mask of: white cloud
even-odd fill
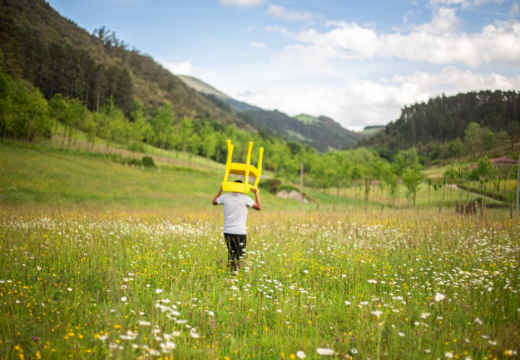
[[[432,21],[418,26],[412,26],[413,31],[418,32],[423,32],[431,34],[436,34],[451,33],[456,31],[459,27],[461,22],[456,15],[456,9],[452,8],[442,7],[434,9],[434,13]]]
[[[164,67],[174,74],[179,75],[189,75],[191,74],[193,70],[193,66],[190,61],[186,61],[181,63],[165,62],[163,63]]]
[[[338,22],[329,22],[328,25],[335,28],[327,32],[322,32],[312,29],[298,33],[293,37],[300,43],[287,46],[282,53],[282,58],[287,60],[300,62],[306,65],[324,67],[331,60],[354,60],[378,58],[397,58],[441,64],[462,64],[472,67],[477,67],[482,64],[510,64],[516,66],[520,66],[520,22],[514,20],[500,21],[484,26],[479,33],[468,34],[454,30],[457,23],[449,11],[435,17],[431,23],[422,24],[406,34],[396,33],[379,33],[373,29],[362,27],[356,23]]]
[[[302,20],[304,21],[313,19],[313,15],[307,11],[300,12],[287,9],[280,5],[270,4],[267,10],[267,13],[274,16],[287,20],[294,21]]]
[[[520,87],[520,76],[508,78],[496,73],[489,74],[477,73],[467,70],[461,70],[450,66],[437,73],[430,73],[418,71],[406,76],[395,76],[389,81],[373,81],[358,79],[350,80],[343,86],[314,85],[310,86],[293,86],[289,85],[250,90],[246,93],[238,94],[237,98],[267,109],[277,109],[293,116],[303,112],[316,116],[323,115],[328,116],[339,122],[345,127],[350,129],[359,130],[368,125],[385,124],[398,118],[402,106],[424,101],[443,93],[450,95],[462,92],[485,90],[511,90]]]
[[[277,25],[272,25],[274,26],[269,26],[265,29],[268,31],[273,32],[277,32],[283,34],[288,34],[288,32],[289,32],[287,28]]]
[[[261,48],[265,48],[266,46],[266,44],[265,43],[252,41],[250,44],[252,47]]]
[[[509,16],[513,17],[517,16],[520,10],[519,3],[515,1],[512,5],[511,9],[509,13]]]
[[[246,7],[251,6],[258,6],[265,2],[265,0],[219,0],[222,5],[229,6]]]

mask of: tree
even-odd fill
[[[345,186],[350,176],[351,163],[347,156],[346,156],[344,152],[340,151],[336,151],[334,154],[334,158],[336,165],[336,176],[334,180],[337,187],[337,197],[336,201],[339,202],[340,189]]]
[[[165,103],[161,108],[159,113],[154,120],[156,128],[156,133],[159,134],[160,140],[162,144],[161,146],[165,151],[167,139],[173,123],[173,113],[171,105],[169,103]]]
[[[85,106],[80,101],[76,99],[71,99],[69,107],[69,120],[70,124],[69,128],[68,147],[70,147],[71,139],[73,136],[74,140],[74,145],[75,147],[76,136],[78,128],[82,125],[87,115],[87,110]]]
[[[190,164],[192,159],[193,155],[197,155],[200,148],[201,148],[202,144],[202,140],[200,136],[196,133],[193,133],[188,141],[188,144],[190,152]]]
[[[87,117],[85,122],[83,128],[87,135],[87,148],[89,148],[91,152],[93,149],[94,144],[97,130],[97,124],[95,120],[95,115],[91,115]]]
[[[511,139],[507,132],[504,130],[502,130],[495,134],[496,142],[499,146],[507,148],[511,147]]]
[[[203,152],[206,157],[208,164],[209,162],[209,158],[213,156],[215,152],[215,148],[217,140],[212,128],[207,122],[203,127],[201,131],[202,145]]]
[[[406,187],[411,194],[413,194],[413,203],[415,208],[416,202],[416,196],[418,188],[420,184],[423,180],[424,176],[421,171],[421,166],[418,164],[414,164],[412,167],[405,171],[403,175],[403,182]]]
[[[455,157],[459,159],[460,159],[461,153],[462,153],[463,145],[461,141],[457,138],[449,143],[449,151],[450,157]]]
[[[429,177],[427,177],[426,176],[425,181],[428,187],[428,206],[430,206],[430,194],[431,186],[432,186],[434,182],[433,178]]]
[[[55,119],[55,125],[54,130],[51,136],[53,143],[56,136],[59,123],[68,106],[67,100],[63,98],[61,94],[56,94],[51,100],[49,104],[50,112],[51,117]]]
[[[44,131],[47,120],[48,112],[48,103],[43,97],[41,93],[38,89],[34,88],[29,93],[27,110],[29,121],[29,128],[27,132],[27,136],[26,141],[30,140],[33,133],[33,129],[36,128],[35,133],[41,136]]]
[[[479,132],[480,134],[480,126],[477,122],[474,122],[470,123],[465,131],[465,136],[464,138],[470,150],[473,157],[475,156],[475,152],[476,148],[478,148],[480,141]]]
[[[181,122],[179,126],[179,135],[182,143],[183,155],[183,163],[185,163],[185,155],[187,142],[189,141],[193,132],[193,121],[187,117],[185,116]]]
[[[116,108],[113,96],[110,96],[109,100],[105,106],[104,107],[103,111],[107,118],[107,124],[106,145],[106,150],[104,151],[108,152],[109,146],[109,142],[111,127],[112,122],[114,115],[115,117]]]
[[[486,155],[486,157],[480,158],[478,161],[476,171],[480,179],[481,184],[484,184],[484,191],[486,191],[486,182],[493,173],[494,164],[489,160]]]
[[[215,142],[216,162],[218,163],[220,160],[220,156],[221,150],[225,148],[226,144],[226,136],[223,132],[219,131],[214,133]]]
[[[484,147],[486,151],[487,152],[491,150],[495,147],[496,142],[495,139],[495,134],[492,132],[490,131],[486,134],[484,142]]]

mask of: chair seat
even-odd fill
[[[246,170],[246,166],[245,164],[235,163],[231,163],[230,166],[230,172],[228,173],[235,175],[241,175],[245,176]],[[249,168],[249,176],[258,177],[259,173],[259,172],[254,166],[250,165]]]
[[[248,185],[246,190],[243,183],[227,182],[226,182],[222,184],[222,187],[223,191],[235,192],[246,193],[254,187],[253,185]]]

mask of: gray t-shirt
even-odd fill
[[[246,235],[246,225],[248,209],[253,206],[255,202],[247,196],[240,193],[228,193],[230,194],[225,194],[216,199],[219,205],[223,205],[223,209],[225,220],[223,233],[226,233],[238,235]]]

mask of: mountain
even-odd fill
[[[241,113],[236,115],[241,118],[249,124],[259,127],[263,127],[269,129],[290,140],[295,141],[312,146],[322,152],[337,149],[344,149],[355,144],[360,139],[367,135],[350,131],[343,128],[340,124],[329,118],[324,116],[317,118],[303,114],[297,116],[293,118],[277,110],[269,111],[234,99],[216,89],[200,80],[189,76],[179,76],[187,85],[200,92],[216,103],[222,102],[227,104],[234,109]]]
[[[257,111],[247,111],[244,113],[255,119],[261,124],[282,134],[291,140],[310,145],[322,152],[338,149],[344,149],[355,144],[363,135],[345,129],[331,119],[323,116],[316,118],[317,121],[307,122],[311,117],[307,115],[299,115],[299,118],[293,118],[279,111],[255,110]],[[304,117],[306,121],[299,120]]]
[[[38,88],[48,100],[58,93],[83,100],[90,110],[96,111],[101,107],[113,96],[117,106],[128,116],[131,112],[136,99],[150,111],[167,102],[172,104],[176,118],[187,116],[194,118],[208,118],[219,119],[225,124],[236,123],[240,128],[243,123],[231,112],[224,111],[160,65],[150,56],[139,52],[117,38],[116,34],[102,27],[91,34],[78,26],[74,22],[63,17],[43,0],[0,0],[0,45],[3,55],[4,69],[13,77],[22,77]]]

